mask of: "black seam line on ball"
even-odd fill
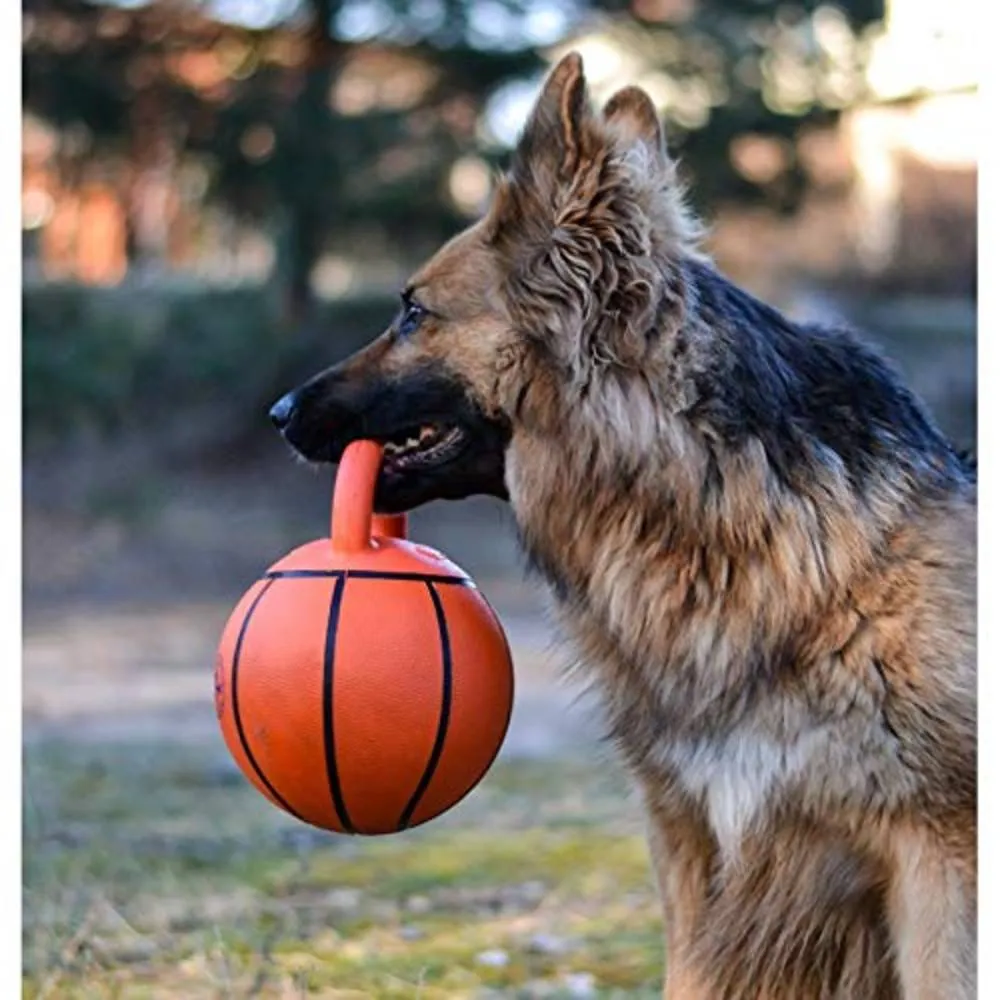
[[[399,580],[459,585],[475,588],[475,584],[470,578],[447,575],[424,574],[412,572],[387,572],[371,570],[322,570],[299,569],[289,570],[268,571],[263,579],[327,578],[337,578],[345,575],[350,578],[363,579]]]
[[[442,699],[437,732],[427,765],[414,793],[400,817],[397,830],[401,831],[408,826],[419,801],[428,788],[439,762],[444,747],[450,716],[452,693],[452,655],[446,619],[441,601],[432,582],[427,581],[426,585],[435,610],[441,647],[442,667]]]
[[[240,658],[244,641],[252,616],[263,598],[274,582],[269,579],[252,602],[245,615],[239,631],[233,655],[231,674],[231,697],[234,720],[241,745],[248,761],[261,782],[266,787],[277,802],[289,813],[305,823],[303,818],[278,792],[265,775],[250,748],[239,712],[238,689],[238,682]]]
[[[509,643],[506,634],[495,610],[484,597],[484,602],[495,622],[503,639],[506,651],[511,680],[511,697],[508,707],[505,720],[497,746],[489,760],[476,778],[469,786],[463,797],[479,784],[490,770],[498,758],[508,731],[512,717],[513,709],[513,700],[515,681],[513,674],[511,653]]]
[[[332,801],[338,818],[345,832],[355,833],[344,799],[337,768],[334,735],[334,669],[336,638],[345,583],[344,574],[338,573],[332,592],[328,618],[324,654],[323,681],[323,725],[325,760]]]

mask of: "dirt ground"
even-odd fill
[[[218,744],[219,734],[212,701],[212,668],[218,636],[231,608],[217,601],[122,609],[113,607],[53,610],[27,623],[24,634],[23,707],[26,740],[41,740],[55,737],[106,743],[155,738],[190,743]],[[504,751],[512,756],[551,755],[593,739],[597,731],[596,720],[580,699],[581,690],[560,676],[560,656],[541,617],[502,613],[517,668],[516,705]]]

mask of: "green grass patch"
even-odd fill
[[[386,838],[340,838],[307,828],[270,806],[236,773],[218,747],[48,745],[29,745],[25,753],[25,998],[324,997],[656,997],[662,970],[662,929],[637,812],[614,765],[597,761],[501,762],[463,805],[417,831]]]
[[[648,881],[648,863],[644,845],[638,836],[621,837],[585,828],[575,832],[530,829],[498,835],[480,831],[462,831],[397,841],[371,842],[362,853],[346,859],[335,854],[317,854],[310,869],[313,884],[363,888],[394,899],[432,891],[444,886],[459,884],[468,889],[522,881],[539,880],[590,893],[609,886],[627,891]],[[263,887],[276,892],[283,891],[280,881]]]

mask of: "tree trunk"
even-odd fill
[[[324,229],[317,219],[315,210],[310,204],[296,203],[289,208],[286,250],[287,255],[285,316],[287,323],[294,329],[298,329],[310,322],[315,304],[311,281],[312,270],[322,250]]]
[[[315,298],[311,283],[311,274],[323,249],[326,221],[318,216],[315,206],[308,201],[294,198],[288,207],[286,241],[287,264],[286,271],[285,319],[291,328],[300,329],[309,323],[315,310]],[[312,11],[311,23],[307,33],[308,51],[303,67],[302,85],[290,111],[301,123],[321,121],[327,109],[330,70],[340,48],[331,36],[332,0],[308,0]],[[310,141],[308,135],[300,141]]]

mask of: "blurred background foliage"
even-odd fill
[[[660,108],[697,205],[714,224],[714,240],[723,265],[772,298],[792,280],[865,289],[975,294],[974,171],[967,155],[928,172],[892,134],[931,105],[975,97],[976,85],[955,54],[963,38],[934,27],[937,49],[922,55],[912,28],[893,44],[881,0],[248,0],[24,0],[24,85],[25,412],[28,443],[60,439],[82,427],[110,429],[164,416],[166,404],[225,398],[229,425],[255,417],[268,395],[302,370],[344,353],[380,330],[392,313],[395,290],[411,266],[480,211],[548,65],[572,44],[582,51],[597,98],[630,81],[645,86]],[[911,23],[923,0],[896,0],[892,12],[902,28]],[[932,188],[908,216],[902,203],[921,185]],[[938,157],[949,137],[933,138]]]

